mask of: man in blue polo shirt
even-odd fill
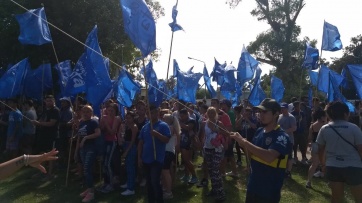
[[[139,167],[143,167],[145,173],[147,184],[148,202],[151,203],[155,202],[159,203],[163,203],[163,193],[162,188],[160,184],[160,179],[164,161],[165,155],[165,148],[171,136],[170,130],[168,126],[165,122],[159,120],[159,108],[153,105],[150,105],[150,122],[146,123],[140,132],[139,138],[138,151],[138,161]]]
[[[289,137],[280,127],[277,123],[281,109],[280,105],[273,99],[266,98],[259,106],[253,107],[258,110],[260,114],[260,121],[263,128],[259,128],[256,132],[252,142],[249,142],[238,133],[234,133],[232,136],[240,145],[242,147],[249,152],[251,160],[251,173],[248,181],[246,198],[245,203],[272,203],[280,201],[282,187],[285,174],[285,170],[287,165],[288,153],[291,149]]]

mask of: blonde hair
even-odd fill
[[[181,132],[181,128],[177,118],[174,116],[170,114],[165,114],[162,119],[165,122],[173,129],[169,129],[172,130],[170,131],[175,133],[176,132],[180,133]]]
[[[216,108],[212,107],[210,107],[208,108],[206,113],[208,118],[216,117],[214,118],[217,120],[218,120],[218,116]],[[213,113],[215,116],[212,116]]]

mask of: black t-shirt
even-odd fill
[[[98,121],[94,119],[89,119],[91,120],[82,121],[80,122],[78,131],[78,135],[80,138],[81,139],[86,136],[95,133],[95,129],[99,128],[99,126]],[[87,139],[84,144],[95,144],[95,139]]]
[[[51,126],[37,126],[37,133],[42,135],[51,136],[54,138],[56,138],[58,134],[58,126],[60,118],[60,110],[56,107],[52,107],[54,108],[47,109],[44,111],[38,120],[40,122],[48,122],[51,120],[56,120],[56,121],[55,125]]]

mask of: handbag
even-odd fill
[[[350,145],[359,153],[359,151],[357,147],[358,146],[356,146],[347,140],[333,127],[329,124],[327,125],[343,140]]]

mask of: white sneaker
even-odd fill
[[[120,188],[125,189],[126,189],[128,185],[127,184],[126,182],[125,184],[121,185]]]
[[[324,173],[320,171],[316,172],[313,176],[316,177],[320,178],[318,177],[324,177]]]
[[[134,195],[135,193],[135,191],[132,191],[127,189],[127,190],[121,193],[121,195],[126,196]]]

